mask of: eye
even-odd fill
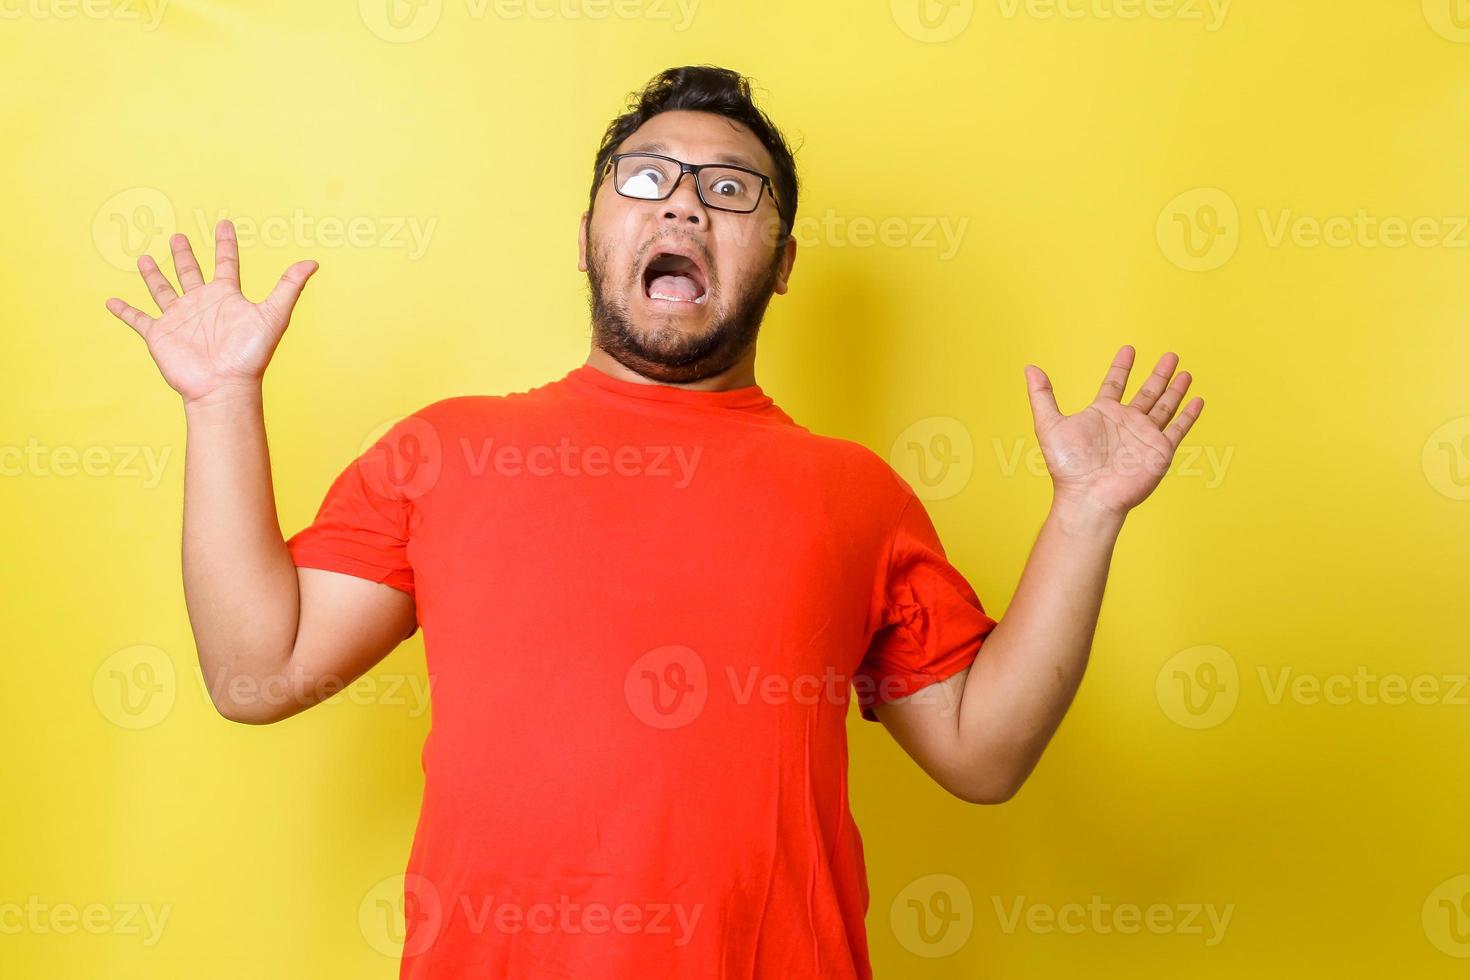
[[[731,176],[722,176],[715,181],[712,188],[717,195],[730,197],[741,196],[745,191],[745,183],[739,179]]]
[[[621,186],[621,193],[629,196],[643,198],[656,198],[660,196],[659,185],[662,179],[662,175],[656,168],[642,168],[625,180]]]

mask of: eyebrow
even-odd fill
[[[747,158],[742,155],[733,153],[721,153],[716,155],[711,162],[737,165],[751,170],[760,171],[757,166]],[[645,152],[670,154],[669,146],[657,141],[641,143],[623,152]]]

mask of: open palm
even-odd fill
[[[106,308],[140,334],[168,384],[188,403],[231,385],[258,384],[284,331],[305,282],[318,267],[311,259],[291,265],[265,300],[255,304],[242,295],[239,280],[238,245],[233,224],[224,219],[216,225],[216,254],[213,280],[205,282],[186,236],[176,233],[170,240],[176,274],[184,293],[178,294],[151,256],[144,254],[138,261],[139,270],[161,314],[155,319],[117,298],[108,298]]]
[[[1191,380],[1188,372],[1173,373],[1179,361],[1176,355],[1167,352],[1127,405],[1121,402],[1135,354],[1131,345],[1125,345],[1116,356],[1093,403],[1069,417],[1059,411],[1049,379],[1040,368],[1028,364],[1026,373],[1037,437],[1054,483],[1056,497],[1080,501],[1102,510],[1121,515],[1147,498],[1164,476],[1180,443],[1202,411],[1203,399],[1196,397],[1174,418]]]

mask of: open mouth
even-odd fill
[[[706,299],[707,283],[706,273],[697,259],[680,253],[663,251],[656,253],[643,270],[642,280],[645,296],[651,300],[698,305],[703,305]]]

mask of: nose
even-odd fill
[[[703,204],[698,195],[695,174],[681,174],[670,197],[662,202],[663,207],[661,217],[666,220],[698,226],[706,221],[708,216]]]

